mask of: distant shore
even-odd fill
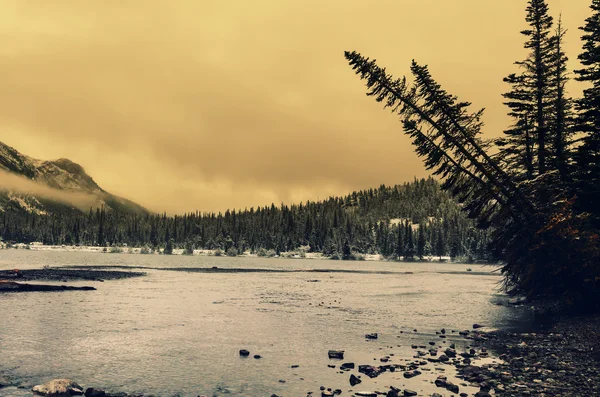
[[[224,251],[219,249],[194,249],[192,253],[186,253],[186,249],[174,248],[171,254],[164,254],[164,249],[152,249],[144,247],[113,246],[109,247],[77,245],[57,245],[27,244],[23,243],[9,244],[0,242],[0,249],[15,249],[36,251],[57,252],[78,252],[101,253],[112,254],[110,253],[131,254],[154,255],[209,256],[253,257],[272,258],[303,259],[326,260],[336,260],[340,258],[332,257],[319,252],[310,252],[301,249],[288,252],[282,252],[278,255],[271,250],[260,253],[254,253],[248,250],[242,253],[238,253],[231,255]],[[384,261],[388,260],[383,255],[377,254],[353,254],[353,260],[362,261]],[[419,258],[407,262],[450,262],[452,259],[448,256],[437,257],[428,255],[421,260]]]

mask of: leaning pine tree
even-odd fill
[[[443,187],[454,195],[471,217],[476,218],[481,228],[493,227],[493,248],[504,264],[502,269],[507,289],[523,292],[533,297],[547,294],[565,296],[574,301],[600,301],[600,269],[598,253],[591,252],[598,236],[591,232],[583,232],[588,225],[573,209],[567,193],[561,184],[556,184],[556,173],[549,173],[521,183],[488,153],[489,144],[481,138],[482,111],[469,112],[470,103],[461,101],[441,88],[431,75],[427,67],[413,61],[411,68],[414,82],[410,85],[406,78],[396,79],[377,64],[356,52],[346,52],[345,56],[354,70],[366,83],[369,95],[400,116],[405,132],[412,140],[417,154],[424,158],[425,165],[443,180]]]

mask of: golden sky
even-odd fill
[[[197,0],[3,0],[0,5],[0,140],[26,154],[43,160],[65,157],[81,164],[100,186],[155,210],[173,213],[196,210],[208,211],[311,200],[385,184],[397,184],[427,175],[395,117],[366,95],[363,84],[344,61],[343,50],[356,50],[378,61],[398,77],[407,72],[412,59],[427,65],[444,88],[479,107],[485,107],[486,137],[497,136],[508,123],[500,94],[507,89],[501,78],[516,70],[513,62],[525,57],[522,38],[526,1],[508,0]],[[562,13],[563,23],[568,30],[566,48],[573,69],[580,47],[578,28],[589,14],[589,0],[548,0],[553,17]]]

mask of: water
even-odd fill
[[[309,391],[318,396],[319,385],[349,391],[348,374],[326,367],[333,362],[326,357],[329,349],[346,350],[345,362],[360,364],[379,364],[379,357],[393,353],[390,363],[401,363],[415,355],[410,345],[435,341],[443,347],[455,341],[466,343],[450,330],[470,329],[474,322],[497,328],[523,328],[530,320],[527,311],[498,305],[504,298],[497,290],[500,277],[488,266],[436,263],[350,262],[309,260],[143,255],[0,250],[0,269],[75,266],[105,266],[146,267],[147,277],[101,282],[76,282],[72,285],[94,285],[98,291],[0,294],[0,369],[26,386],[61,377],[71,378],[83,385],[101,387],[113,392],[153,393],[157,395],[268,396],[274,393],[285,396],[304,396]],[[401,373],[388,373],[372,380],[366,377],[354,390],[386,390],[388,384],[420,391],[436,391],[429,375],[404,380]],[[225,268],[281,270],[276,272],[202,273],[161,269],[211,267]],[[238,352],[242,347],[263,359],[240,358]],[[444,326],[450,336],[446,343],[434,333]],[[366,342],[364,334],[378,332],[379,340]],[[331,269],[331,272],[310,272],[311,269]],[[446,366],[449,374],[454,367]]]

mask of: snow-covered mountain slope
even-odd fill
[[[21,153],[0,141],[0,212],[14,210],[33,212],[40,214],[49,214],[54,212],[75,211],[85,211],[92,207],[104,206],[108,210],[113,210],[121,212],[144,214],[149,212],[145,208],[126,199],[111,194],[102,189],[85,171],[80,165],[64,158],[52,161],[46,161],[34,159]]]

